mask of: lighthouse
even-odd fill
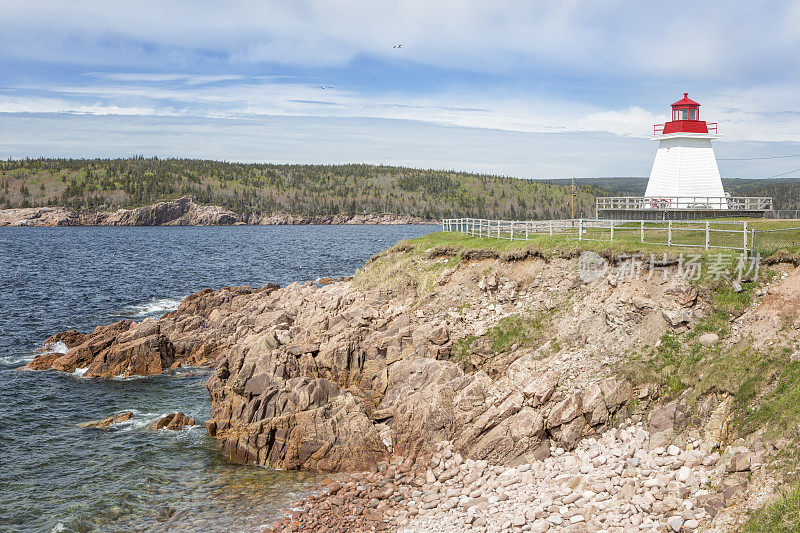
[[[717,124],[700,120],[700,104],[688,97],[688,93],[684,93],[684,98],[672,104],[672,120],[664,124],[655,125],[651,139],[660,141],[644,196],[596,197],[596,214],[598,218],[618,220],[687,220],[710,219],[721,217],[763,217],[773,209],[772,197],[730,197],[724,192],[711,141],[720,137],[717,133]]]
[[[671,209],[693,208],[714,209],[727,209],[728,207],[711,141],[720,137],[717,133],[717,124],[700,120],[700,104],[688,97],[688,93],[684,93],[684,97],[671,105],[672,111],[672,120],[662,125],[656,125],[651,140],[659,140],[659,145],[650,175],[645,196],[652,199],[652,208]]]

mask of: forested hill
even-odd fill
[[[302,215],[372,214],[389,213],[433,219],[464,216],[507,219],[564,217],[570,215],[570,187],[514,178],[477,174],[361,164],[333,165],[289,165],[232,163],[206,160],[145,158],[136,157],[125,159],[29,159],[0,162],[0,208],[48,206],[88,211],[135,207],[191,194],[197,203],[224,206],[238,213],[282,213]],[[593,211],[594,197],[602,191],[592,184],[582,184],[578,189],[575,208],[576,216],[589,216]]]
[[[19,207],[63,207],[78,211],[93,211],[137,207],[189,195],[199,204],[223,206],[241,214],[350,215],[390,213],[432,219],[466,216],[484,218],[519,219],[564,218],[570,215],[570,180],[531,180],[479,174],[360,164],[334,165],[298,165],[250,164],[188,159],[164,159],[135,157],[124,159],[33,159],[0,161],[0,209]],[[800,209],[800,179],[723,179],[725,190],[735,196],[773,196],[777,209]],[[575,216],[591,216],[596,195],[637,196],[644,194],[647,178],[576,178],[577,193],[575,205]]]

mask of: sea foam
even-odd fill
[[[127,307],[127,311],[134,317],[145,317],[156,314],[160,314],[177,309],[182,299],[170,298],[157,298],[141,304],[132,305]]]
[[[62,341],[57,341],[57,342],[45,344],[45,348],[48,353],[58,353],[65,354],[70,350]]]

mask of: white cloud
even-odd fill
[[[155,83],[172,82],[181,82],[191,85],[199,85],[246,79],[243,75],[226,74],[222,75],[196,75],[181,73],[157,73],[135,72],[116,72],[112,73],[92,72],[87,75],[102,79],[124,82],[151,82]]]
[[[13,88],[14,96],[0,96],[0,112],[78,113],[171,116],[181,115],[209,118],[248,118],[270,116],[292,116],[402,119],[446,125],[536,133],[581,132],[603,132],[644,138],[652,134],[652,125],[669,120],[669,100],[654,112],[637,105],[616,109],[568,99],[505,92],[477,93],[473,90],[447,91],[425,95],[394,93],[372,94],[295,81],[277,82],[267,78],[254,79],[231,75],[210,76],[169,74],[122,74],[101,75],[106,83],[77,85],[23,85]],[[800,141],[800,111],[800,99],[791,86],[759,86],[739,91],[723,91],[702,99],[702,119],[719,123],[720,132],[729,140],[778,141]],[[161,84],[165,81],[178,81],[182,83]],[[47,96],[26,96],[40,93]]]
[[[647,138],[654,123],[667,121],[668,105],[686,89],[702,103],[703,118],[719,122],[724,139],[756,142],[800,141],[800,98],[795,88],[800,80],[800,2],[761,2],[757,6],[723,1],[654,3],[617,0],[545,0],[541,1],[413,0],[392,3],[369,0],[318,0],[221,3],[206,1],[111,3],[94,0],[67,3],[59,1],[0,2],[0,67],[5,69],[0,91],[0,121],[16,121],[20,113],[74,114],[110,117],[159,117],[165,129],[188,120],[208,125],[210,119],[228,119],[213,124],[251,136],[251,130],[231,126],[287,120],[286,139],[302,145],[311,133],[304,120],[338,122],[328,133],[357,121],[392,120],[391,124],[414,124],[397,135],[431,135],[436,128],[455,127],[459,132],[492,129],[499,140],[513,138],[518,132],[553,150],[537,152],[539,170],[556,173],[558,164],[578,175],[593,168],[590,159],[577,164],[552,155],[562,150],[538,134],[610,133],[620,137],[620,144],[609,143],[603,148],[616,149]],[[503,168],[502,148],[481,153],[482,138],[457,157],[481,169],[490,164]],[[343,137],[363,147],[370,141],[355,130]],[[443,146],[440,152],[420,161],[451,161],[451,155]],[[302,160],[305,153],[301,146],[284,150]],[[329,137],[326,142],[346,154],[340,142]],[[246,159],[232,140],[225,146]],[[330,153],[323,145],[315,145],[318,154]],[[598,173],[628,173],[622,162],[619,170]],[[615,152],[612,159],[621,161],[627,154]],[[207,146],[196,136],[194,146]],[[146,137],[133,137],[148,146]]]
[[[620,111],[614,110],[602,111],[590,114],[579,120],[578,126],[590,131],[603,131],[623,135],[635,136],[639,137],[651,134],[653,125],[664,119],[660,116],[645,110],[637,106],[633,106],[625,110]]]
[[[82,104],[59,98],[47,98],[13,97],[0,96],[0,113],[58,113],[102,115],[139,116],[169,115],[175,113],[170,113],[165,110],[158,111],[150,107],[138,107],[111,105],[96,103]]]
[[[738,80],[763,68],[765,63],[783,66],[781,76],[796,76],[800,59],[791,47],[800,43],[797,2],[763,2],[755,9],[751,4],[724,1],[655,3],[630,1],[550,0],[543,1],[411,0],[390,3],[371,0],[332,1],[327,0],[240,2],[167,2],[145,1],[133,3],[32,1],[6,3],[0,23],[0,49],[17,57],[119,65],[144,63],[155,58],[175,65],[206,59],[234,62],[340,66],[355,58],[367,56],[451,68],[491,72],[506,71],[534,65],[545,68],[555,67],[566,72],[687,76],[708,80]],[[391,48],[395,43],[403,43],[403,49]]]

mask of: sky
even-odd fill
[[[0,1],[0,157],[188,157],[250,162],[317,163],[363,162],[482,172],[528,178],[648,176],[657,145],[648,138],[655,124],[669,120],[669,105],[685,93],[701,103],[701,119],[719,123],[720,140],[714,145],[723,177],[800,177],[800,1],[591,1],[353,0],[220,2],[190,1]]]

